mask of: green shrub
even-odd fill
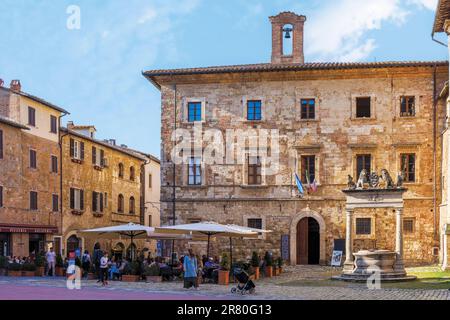
[[[278,267],[280,268],[282,267],[284,263],[282,258],[280,257],[278,257],[276,261]]]
[[[273,258],[271,254],[267,251],[266,252],[264,258],[265,263],[267,267],[273,266]]]
[[[0,256],[0,269],[6,269],[8,265],[8,259],[6,257],[2,256]]]
[[[22,270],[25,271],[36,271],[36,265],[32,263],[26,263],[22,265]]]
[[[160,268],[158,264],[156,263],[154,263],[149,266],[146,266],[143,274],[146,276],[160,276]]]
[[[131,262],[130,262],[127,267],[126,272],[127,275],[140,275],[140,266],[139,262],[135,261]]]
[[[62,257],[59,253],[56,257],[56,266],[58,267],[62,267],[64,266],[64,262]]]
[[[35,259],[35,263],[36,267],[44,267],[45,265],[45,261],[46,263],[44,256],[40,254],[38,255],[37,255]]]
[[[10,263],[8,266],[8,270],[13,271],[21,271],[22,269],[22,265],[18,263]]]
[[[221,270],[229,270],[230,266],[229,257],[228,259],[228,254],[224,253],[222,255],[221,263],[220,261]]]
[[[256,268],[260,266],[260,259],[258,253],[255,251],[253,251],[251,261],[251,265]]]

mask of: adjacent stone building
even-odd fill
[[[445,106],[435,100],[435,93],[441,91],[448,78],[448,62],[313,63],[303,62],[303,30],[306,17],[286,12],[272,18],[272,63],[202,68],[146,71],[143,75],[161,91],[162,142],[161,163],[161,224],[172,224],[174,212],[177,224],[211,220],[274,230],[258,240],[235,240],[236,254],[242,258],[251,255],[252,251],[272,250],[276,256],[281,255],[293,264],[329,264],[333,248],[340,245],[345,237],[345,196],[341,190],[347,187],[348,174],[356,180],[363,168],[370,172],[387,169],[395,180],[398,172],[404,171],[406,192],[404,202],[404,258],[407,265],[437,262],[439,251],[439,207],[441,195],[441,133],[444,128]],[[218,158],[224,160],[211,164],[205,158],[211,135],[200,144],[194,137],[192,154],[186,156],[183,163],[176,162],[172,154],[175,145],[184,139],[173,139],[175,129],[205,134],[211,128],[224,139],[216,144],[223,147],[244,137],[247,132],[259,132],[263,129],[277,130],[279,138],[279,169],[276,174],[266,174],[272,154],[270,149],[267,155],[256,153],[250,148],[244,148],[244,156],[235,163],[225,161],[226,155],[219,152]],[[382,209],[361,209],[355,211],[354,250],[376,248],[393,250],[395,245],[395,211]],[[306,186],[313,186],[302,198],[298,197],[295,172]],[[228,241],[212,244],[213,254],[227,250]],[[293,52],[285,52],[285,42],[290,39]],[[235,135],[230,142],[226,131],[231,129]],[[183,250],[184,243],[176,249]]]
[[[55,243],[57,250],[60,245],[61,224],[60,201],[60,171],[59,126],[60,117],[69,112],[40,98],[33,96],[22,91],[20,81],[13,80],[9,88],[3,87],[3,81],[0,80],[0,251],[0,255],[28,256],[43,250]]]

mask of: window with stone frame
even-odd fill
[[[124,213],[124,196],[121,194],[119,194],[118,199],[118,213]]]
[[[30,107],[28,107],[28,125],[35,127],[36,125],[36,110],[34,108]]]
[[[152,189],[152,174],[148,174],[150,175],[147,177],[149,177],[149,181],[148,186],[149,184],[149,189]]]
[[[58,157],[53,155],[51,157],[51,172],[54,173],[58,173]]]
[[[3,159],[3,132],[4,131],[0,130],[0,159]]]
[[[29,152],[29,167],[33,169],[36,169],[37,167],[37,155],[36,150],[30,149]]]
[[[0,208],[3,207],[3,186],[0,186]]]
[[[188,161],[188,185],[201,185],[202,183],[202,173],[201,162],[201,158],[197,157],[190,157]]]
[[[413,218],[404,218],[403,221],[403,232],[406,234],[411,234],[415,232],[415,219]]]
[[[50,132],[56,134],[57,132],[57,117],[52,115],[50,115]]]
[[[202,103],[200,102],[188,102],[188,111],[187,109],[188,115],[188,122],[195,122],[202,121]]]
[[[92,211],[96,213],[102,213],[104,209],[103,194],[103,193],[94,191],[93,193],[92,191]]]
[[[84,190],[80,189],[72,188],[70,188],[70,209],[78,211],[83,211],[84,209]]]
[[[359,235],[371,235],[372,230],[371,229],[372,227],[371,222],[372,224],[372,219],[370,218],[356,218],[356,234]]]
[[[31,191],[30,194],[30,199],[29,197],[30,203],[30,207],[29,205],[30,210],[34,211],[38,210],[38,193],[35,191]]]
[[[119,172],[118,174],[119,178],[124,178],[124,165],[121,163],[119,163]]]
[[[84,160],[84,142],[76,140],[75,140],[71,138],[70,141],[70,157],[73,159],[80,160]]]
[[[52,194],[52,211],[54,212],[58,212],[59,210],[59,196],[56,194]]]
[[[369,154],[361,154],[356,156],[356,176],[358,180],[361,171],[365,169],[367,173],[367,177],[370,175],[371,171],[371,155]]]
[[[316,106],[315,99],[301,99],[301,119],[304,120],[314,120],[315,118],[315,110]]]
[[[415,97],[413,96],[402,96],[400,99],[400,117],[411,117],[415,116]]]
[[[104,167],[105,162],[104,159],[104,151],[105,150],[101,149],[96,148],[98,147],[92,146],[92,164],[95,166],[100,167]]]
[[[401,169],[404,174],[405,178],[404,179],[405,182],[409,182],[411,183],[416,181],[415,170],[416,155],[414,154],[401,154]]]
[[[131,181],[135,181],[135,169],[132,165],[130,168],[130,179]]]
[[[356,118],[371,118],[371,98],[369,97],[357,97],[356,100]]]
[[[247,101],[247,120],[252,121],[258,121],[262,120],[262,102],[259,100],[251,100]]]
[[[262,169],[261,158],[258,156],[249,156],[248,159],[248,166],[247,170],[248,176],[248,185],[261,185],[262,183]]]
[[[306,156],[301,156],[301,181],[305,183],[313,183],[315,179],[315,159],[316,161],[315,155],[304,155]]]
[[[260,218],[251,218],[247,219],[247,226],[250,228],[259,229],[263,229],[262,219]]]
[[[135,214],[136,210],[135,212],[135,199],[134,197],[130,197],[129,202],[129,214]]]

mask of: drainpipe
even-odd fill
[[[173,204],[172,209],[172,213],[173,225],[177,224],[176,223],[176,165],[174,159],[172,159],[173,163],[173,198],[172,200]],[[174,92],[174,133],[177,129],[177,87],[176,82],[173,86]],[[174,256],[175,242],[176,241],[172,240],[172,266],[174,263]],[[176,141],[174,141],[174,146],[172,147],[175,147]]]
[[[433,232],[435,241],[439,240],[437,236],[437,226],[436,228],[437,220],[437,201],[436,197],[437,195],[437,171],[436,167],[437,163],[437,141],[436,143],[437,135],[437,101],[438,103],[437,94],[437,67],[435,63],[433,71]]]
[[[63,242],[63,151],[62,153],[63,147],[62,145],[63,137],[67,135],[67,133],[63,134],[61,134],[61,118],[67,115],[67,113],[62,114],[64,115],[58,117],[58,124],[59,128],[58,129],[59,137],[58,141],[60,154],[59,156],[60,176],[60,207],[59,209],[60,213],[61,237],[60,250],[59,254],[63,255],[62,254]]]

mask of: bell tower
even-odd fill
[[[302,15],[298,15],[292,12],[283,12],[275,16],[269,18],[272,24],[272,57],[271,62],[274,64],[289,64],[293,63],[304,64],[304,52],[303,48],[304,40],[304,24],[306,20],[306,17]],[[289,48],[291,51],[287,52]]]

